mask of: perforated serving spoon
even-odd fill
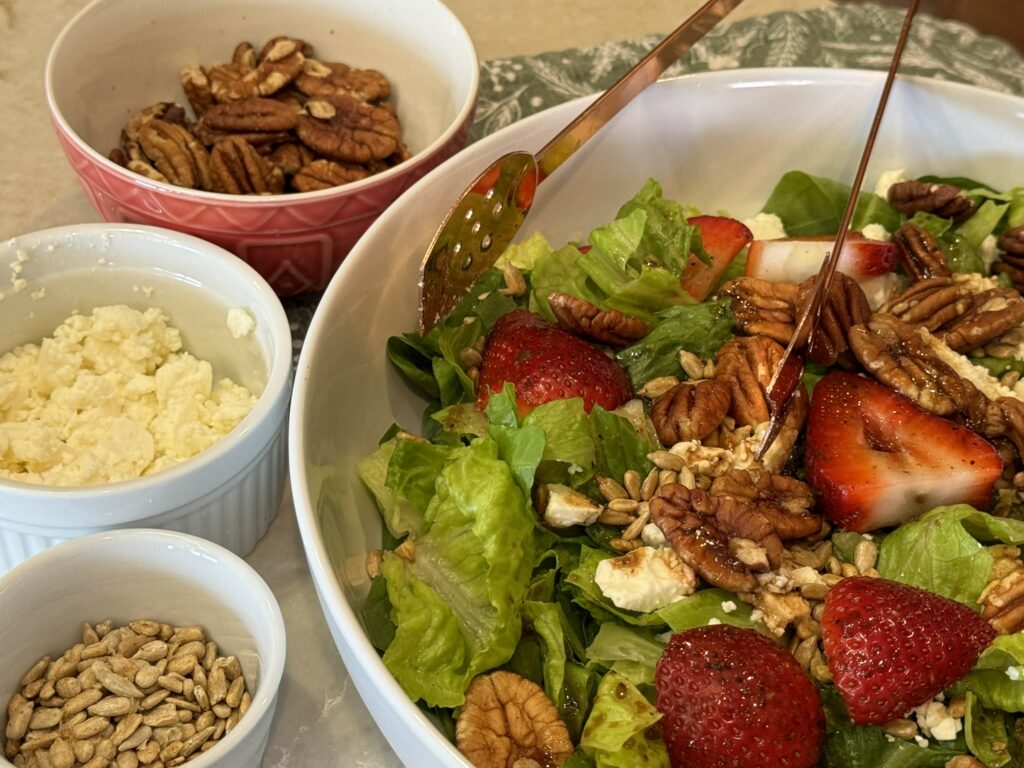
[[[421,267],[419,324],[421,333],[426,333],[442,320],[499,257],[521,226],[534,200],[537,186],[552,173],[638,94],[654,81],[743,0],[709,0],[651,51],[534,155],[522,150],[502,155],[466,189],[452,207],[428,248]]]

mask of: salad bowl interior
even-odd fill
[[[366,233],[332,281],[315,315],[298,366],[290,420],[291,479],[303,542],[322,608],[343,660],[376,721],[401,760],[420,766],[469,765],[441,732],[404,694],[369,641],[359,613],[370,583],[365,566],[367,553],[381,546],[381,518],[355,468],[394,423],[417,433],[425,404],[388,361],[384,351],[388,338],[416,328],[418,270],[425,248],[451,202],[497,156],[514,149],[536,150],[581,110],[587,100],[578,100],[526,119],[469,147],[409,189]],[[882,73],[849,70],[753,69],[695,75],[658,83],[643,94],[544,184],[519,238],[537,230],[554,246],[585,239],[589,231],[614,219],[618,208],[652,178],[661,184],[665,197],[710,213],[724,212],[742,219],[757,213],[784,172],[798,170],[848,183],[854,173],[882,83]],[[910,179],[924,174],[970,177],[999,188],[1019,184],[1024,173],[1020,149],[1024,133],[1024,100],[955,84],[902,76],[896,83],[865,180],[869,190],[883,171],[902,168]]]

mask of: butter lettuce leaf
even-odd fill
[[[977,599],[987,582],[993,559],[985,545],[996,542],[1011,544],[1024,543],[1024,521],[993,516],[966,505],[954,505],[936,508],[924,514],[916,521],[905,523],[887,535],[880,546],[878,569],[883,577],[922,588],[977,608]]]
[[[465,689],[476,674],[503,664],[512,656],[521,635],[521,606],[535,561],[534,512],[507,464],[499,459],[496,442],[483,437],[453,452],[437,478],[437,489],[426,510],[422,533],[414,539],[415,557],[413,563],[386,552],[381,571],[386,580],[396,632],[383,657],[387,667],[412,699],[432,706],[457,707],[463,702]]]
[[[661,714],[627,678],[611,670],[602,679],[598,687],[590,715],[584,728],[580,746],[594,761],[599,768],[633,768],[638,765],[651,768],[669,768],[668,752],[662,739],[652,735],[652,728],[661,718]]]

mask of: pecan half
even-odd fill
[[[287,178],[293,176],[302,168],[315,160],[316,156],[304,145],[298,142],[287,142],[274,148],[268,159],[284,173]]]
[[[1020,225],[1008,229],[1001,234],[997,242],[998,247],[1006,253],[1020,256],[1024,256],[1024,225]]]
[[[391,111],[365,103],[351,97],[342,95],[333,95],[325,98],[337,109],[335,116],[328,120],[322,120],[306,115],[298,115],[297,132],[299,139],[317,153],[327,158],[354,163],[367,163],[374,160],[383,160],[399,149],[399,127],[397,119]]]
[[[907,275],[914,281],[935,277],[950,277],[952,274],[945,255],[934,236],[923,228],[909,222],[904,224],[893,235],[893,241],[898,247],[899,261]]]
[[[716,355],[715,378],[729,384],[732,401],[730,413],[740,426],[755,425],[769,421],[770,411],[765,392],[773,374],[784,353],[784,347],[765,336],[735,337],[725,342]],[[801,384],[788,413],[785,424],[798,430],[802,427],[807,411],[806,389]]]
[[[662,444],[669,447],[683,441],[702,440],[718,428],[729,411],[731,400],[731,388],[725,381],[711,379],[694,382],[681,382],[659,397],[652,407],[650,415],[657,435]]]
[[[457,748],[476,768],[511,768],[517,765],[531,764],[551,768],[562,765],[572,754],[575,748],[557,709],[537,684],[512,672],[500,670],[474,678],[466,693],[466,698],[456,722],[455,739]]]
[[[821,529],[823,520],[820,514],[813,512],[814,496],[809,486],[796,478],[766,471],[739,469],[733,469],[714,479],[709,492],[714,496],[727,496],[748,501],[756,506],[759,512],[768,518],[779,538],[785,541],[815,536]]]
[[[935,335],[957,352],[965,353],[978,349],[1024,322],[1024,300],[1016,290],[991,289],[972,296],[972,308],[945,325]]]
[[[140,131],[139,142],[145,154],[152,162],[156,169],[172,183],[180,186],[210,190],[213,186],[209,163],[209,154],[203,145],[184,127],[155,117],[143,125]]]
[[[249,98],[214,106],[207,111],[199,122],[202,127],[211,131],[228,134],[250,134],[286,132],[296,127],[298,115],[285,104],[274,99],[262,98]]]
[[[138,142],[140,138],[142,127],[154,119],[161,119],[169,123],[185,126],[185,110],[179,105],[172,102],[158,102],[142,110],[131,117],[122,132],[122,144],[126,145],[131,142]]]
[[[235,137],[216,143],[210,155],[210,163],[215,191],[236,194],[281,194],[284,188],[284,176],[282,171],[256,152],[252,145],[240,138]]]
[[[840,272],[836,272],[827,296],[822,304],[819,322],[807,347],[807,356],[811,361],[827,366],[842,363],[846,368],[852,363],[847,337],[849,329],[854,325],[865,322],[871,316],[871,310],[863,290],[857,281]],[[800,284],[797,304],[799,316],[810,302],[816,277],[810,277]]]
[[[302,72],[304,56],[300,50],[295,50],[289,55],[273,59],[267,58],[259,62],[255,68],[249,69],[246,65],[235,62],[211,67],[208,72],[213,97],[219,104],[253,97],[268,96],[277,92],[293,81]]]
[[[200,117],[216,103],[213,96],[211,82],[205,69],[200,65],[191,65],[183,68],[180,72],[180,82],[183,90],[196,116]]]
[[[296,52],[301,52],[304,58],[313,55],[313,47],[308,43],[300,39],[280,35],[271,38],[265,43],[256,57],[256,62],[273,61],[279,61],[291,56]]]
[[[316,62],[313,66],[308,59],[303,72],[296,79],[295,84],[298,89],[311,98],[321,98],[328,95],[346,95],[365,102],[377,102],[386,99],[390,94],[390,82],[381,72],[371,69],[358,69],[339,63]]]
[[[730,298],[736,329],[743,334],[765,336],[783,345],[788,344],[795,327],[796,305],[800,289],[796,284],[778,283],[751,277],[741,277],[728,282],[722,288],[719,293]]]
[[[650,332],[647,324],[641,319],[627,315],[616,310],[602,310],[585,300],[565,293],[554,293],[548,296],[549,307],[562,328],[570,332],[610,346],[625,346],[645,337]]]
[[[938,184],[912,180],[907,180],[892,185],[888,191],[888,200],[896,210],[907,215],[920,211],[928,212],[947,218],[951,218],[958,223],[972,215],[976,208],[975,202],[963,194],[960,188],[950,184]]]
[[[299,192],[314,191],[337,186],[364,178],[369,175],[369,171],[363,166],[337,162],[325,159],[317,159],[307,164],[298,170],[291,179],[291,187]]]
[[[257,63],[255,50],[251,43],[243,41],[236,45],[232,55],[231,63],[244,72],[250,71],[254,69]]]
[[[940,359],[920,334],[928,332],[919,326],[907,324],[892,315],[879,313],[872,316],[867,323],[852,328],[848,338],[854,354],[868,372],[880,381],[936,415],[947,417],[970,412],[977,412],[979,393],[975,387],[963,379],[947,364]]]
[[[723,496],[715,497],[701,489],[689,489],[680,483],[670,483],[662,486],[649,504],[652,520],[660,528],[680,559],[689,565],[708,583],[739,593],[753,591],[759,584],[749,566],[738,558],[730,546],[730,539],[737,538],[755,542],[764,548],[769,566],[776,567],[781,557],[782,545],[769,520],[747,501]]]
[[[964,286],[958,284],[950,277],[934,277],[922,279],[910,285],[905,291],[893,297],[882,306],[880,311],[894,316],[906,323],[921,325],[930,331],[934,331],[964,314],[971,307],[973,302],[970,291]]]

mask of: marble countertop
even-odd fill
[[[247,559],[263,575],[281,604],[288,632],[288,657],[276,715],[262,765],[266,768],[314,767],[340,765],[381,768],[400,765],[366,710],[335,649],[311,583],[290,497],[286,497],[268,534]],[[51,40],[87,0],[0,0],[0,127],[0,140],[4,149],[4,182],[0,187],[0,239],[51,226],[100,220],[79,188],[50,127],[42,90],[43,65]],[[615,0],[504,0],[485,4],[476,0],[446,0],[466,25],[483,59],[496,59],[585,46],[666,32],[700,4],[699,0],[638,0],[628,4]],[[750,0],[736,14],[740,19],[781,10],[799,10],[832,6],[827,0]]]

